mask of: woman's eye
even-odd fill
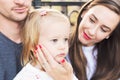
[[[102,33],[103,32],[107,32],[107,30],[103,28],[101,28]]]
[[[89,19],[91,23],[95,23],[94,19],[90,18]]]

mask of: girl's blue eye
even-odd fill
[[[54,39],[51,41],[56,42],[58,41],[58,39]]]
[[[66,41],[68,41],[68,38],[63,39]]]

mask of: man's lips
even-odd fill
[[[91,40],[91,39],[84,31],[83,33],[83,37],[87,40]]]
[[[19,8],[14,8],[13,10],[18,13],[23,13],[27,11],[27,8],[26,7],[23,7]]]

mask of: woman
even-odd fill
[[[115,80],[119,78],[120,76],[120,58],[119,60],[120,52],[120,1],[118,0],[93,0],[88,3],[82,8],[78,18],[76,31],[74,33],[71,40],[70,51],[69,50],[70,55],[69,56],[76,75],[79,79],[80,80]]]
[[[92,0],[88,2],[82,7],[78,17],[76,30],[75,31],[71,37],[70,42],[69,56],[67,57],[69,58],[76,76],[77,76],[79,80],[116,80],[120,78],[120,57],[119,59],[120,53],[120,0]],[[48,67],[44,69],[47,70],[49,74],[53,76],[55,80],[62,80],[64,79],[62,74],[68,75],[68,77],[71,75],[66,74],[65,70],[61,70],[61,68],[67,69],[64,62],[63,68],[59,64],[59,67],[56,61],[47,53],[49,52],[44,51],[44,55],[48,57],[46,57],[46,61],[44,60],[39,62],[50,64],[46,66]],[[51,66],[54,65],[54,68]],[[68,80],[67,77],[66,80]]]

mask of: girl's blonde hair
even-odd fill
[[[22,65],[24,65],[30,61],[32,60],[33,61],[36,63],[37,60],[35,56],[34,55],[34,50],[36,49],[36,45],[38,45],[39,37],[39,30],[42,25],[43,28],[45,23],[46,25],[46,21],[48,23],[48,22],[52,24],[54,24],[54,22],[61,22],[61,21],[65,23],[70,24],[68,19],[67,16],[66,16],[60,12],[56,10],[52,9],[39,9],[35,10],[28,14],[25,24],[22,30],[22,34],[23,48],[21,60],[22,60]],[[49,27],[50,29],[50,24],[48,24],[48,29]]]

